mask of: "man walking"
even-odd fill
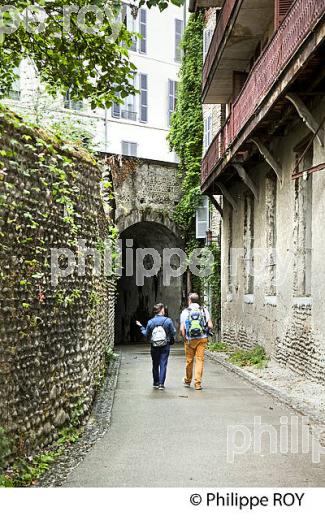
[[[197,293],[191,293],[188,298],[188,308],[184,309],[181,314],[180,321],[181,333],[184,339],[186,360],[186,374],[183,381],[185,386],[189,387],[192,381],[194,358],[195,360],[195,390],[202,390],[202,379],[204,364],[204,355],[208,340],[208,335],[213,326],[208,310],[204,307],[200,306],[200,301]]]

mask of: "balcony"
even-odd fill
[[[233,71],[245,71],[249,68],[251,59],[260,43],[272,35],[274,27],[274,0],[225,0],[217,22],[208,52],[203,66],[203,103],[226,103],[231,101],[233,86]]]
[[[206,8],[217,7],[221,7],[223,3],[224,0],[190,0],[189,3],[189,10],[190,12],[194,12],[199,9],[203,8],[208,9]]]
[[[325,39],[325,34],[324,24],[318,23],[323,20],[325,12],[325,0],[296,0],[280,26],[255,63],[239,95],[232,106],[228,119],[211,143],[203,159],[201,177],[203,191],[207,191],[212,182],[222,171],[239,149],[241,145],[245,142],[278,100],[283,92],[304,67],[315,50]]]

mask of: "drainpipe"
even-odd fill
[[[104,142],[105,153],[109,152],[108,151],[108,111],[106,107],[105,108],[105,113],[104,118],[105,118],[104,122],[105,130],[105,144]]]

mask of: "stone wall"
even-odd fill
[[[56,287],[51,281],[51,248],[68,248],[76,255],[76,239],[85,239],[88,247],[99,247],[107,236],[109,224],[103,210],[99,186],[101,173],[94,160],[84,152],[76,149],[25,124],[16,116],[0,107],[0,330],[0,425],[12,443],[12,455],[28,453],[53,441],[63,426],[80,421],[88,414],[96,392],[105,372],[107,351],[114,341],[114,319],[115,285],[114,278],[94,275],[91,258],[87,258],[85,276],[77,276],[76,271],[59,281]],[[60,267],[66,267],[61,256]]]
[[[123,262],[125,266],[126,252],[128,247],[128,259],[132,249],[132,272],[136,273],[136,250],[146,248],[152,248],[163,258],[164,250],[174,248],[183,248],[183,244],[176,226],[173,220],[173,213],[181,194],[181,182],[176,164],[128,157],[110,156],[108,160],[111,170],[113,180],[116,203],[116,224],[119,229],[123,247]],[[170,316],[178,327],[181,306],[183,281],[182,276],[172,278],[169,285],[163,283],[163,269],[159,269],[156,275],[146,278],[142,286],[137,284],[135,275],[123,276],[118,283],[118,292],[116,328],[117,342],[143,341],[135,323],[136,319],[145,324],[152,315],[152,308],[155,303],[162,302],[168,306]],[[178,256],[174,256],[171,262],[173,269],[177,269],[179,262]],[[145,259],[146,269],[150,269],[149,263]]]

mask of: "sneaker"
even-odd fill
[[[158,389],[159,388],[159,384],[157,383],[158,384],[154,383],[153,386],[153,388]]]
[[[195,390],[202,390],[202,386],[195,386]]]
[[[190,387],[190,383],[186,382],[185,378],[183,378],[183,383],[185,387]]]
[[[165,388],[165,386],[161,384],[159,386],[159,390],[164,390]]]

